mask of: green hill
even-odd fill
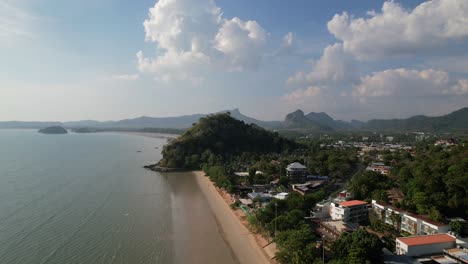
[[[277,133],[266,130],[254,124],[245,124],[244,122],[231,117],[230,113],[219,113],[202,118],[183,134],[169,144],[165,146],[162,152],[163,158],[160,162],[160,166],[175,168],[188,168],[186,169],[199,168],[204,163],[211,163],[215,160],[219,162],[225,161],[235,155],[246,152],[255,153],[281,152],[294,147],[295,143],[278,135]]]
[[[363,127],[368,129],[381,130],[406,131],[416,131],[439,132],[468,131],[468,107],[466,107],[446,115],[436,117],[416,116],[406,119],[377,120],[371,120]]]

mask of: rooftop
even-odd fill
[[[350,200],[352,201],[347,201],[339,203],[342,206],[346,207],[350,207],[362,205],[367,205],[367,202],[362,201],[358,200]]]
[[[292,163],[287,166],[287,169],[306,169],[306,167],[300,163],[296,162]]]
[[[398,237],[397,239],[403,243],[409,246],[425,245],[429,244],[433,244],[451,242],[455,242],[456,238],[452,236],[445,234],[436,234],[434,235],[417,236],[407,237]]]

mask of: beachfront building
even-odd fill
[[[369,220],[368,219],[368,205],[366,202],[357,200],[352,200],[350,201],[346,201],[337,203],[333,201],[330,205],[330,215],[333,220],[340,220],[346,222],[357,223]]]
[[[433,235],[416,236],[408,237],[400,237],[396,238],[396,251],[397,255],[419,256],[442,253],[446,249],[450,249],[455,247],[456,243],[456,238],[450,235],[446,234],[437,234]]]
[[[289,164],[286,169],[286,173],[288,178],[293,181],[298,182],[303,182],[306,180],[307,174],[307,168],[303,165],[301,163],[295,162],[290,164]]]

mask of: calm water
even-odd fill
[[[167,140],[118,134],[89,134],[43,135],[30,130],[0,130],[0,263],[216,263],[234,263],[228,247],[220,235],[214,218],[192,177],[188,175],[177,177],[159,174],[145,170],[142,166],[160,159],[160,150]]]

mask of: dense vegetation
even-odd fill
[[[163,158],[160,162],[161,166],[194,169],[200,169],[203,163],[214,164],[221,164],[225,161],[230,161],[233,157],[242,153],[267,153],[274,152],[279,153],[295,147],[295,143],[280,136],[277,133],[271,132],[252,124],[248,125],[242,121],[232,118],[229,113],[221,113],[202,118],[196,124],[175,140],[163,148]]]
[[[440,220],[442,215],[468,217],[468,145],[462,144],[459,146],[446,149],[439,146],[432,146],[426,145],[419,147],[415,156],[404,155],[394,170],[395,175],[397,175],[400,186],[406,196],[401,206],[406,209],[422,214],[428,214],[435,220]]]
[[[332,244],[332,250],[335,254],[333,260],[328,263],[336,264],[351,264],[382,263],[382,250],[384,246],[383,242],[376,235],[369,233],[362,229],[360,229],[351,233],[345,233],[336,241]]]

